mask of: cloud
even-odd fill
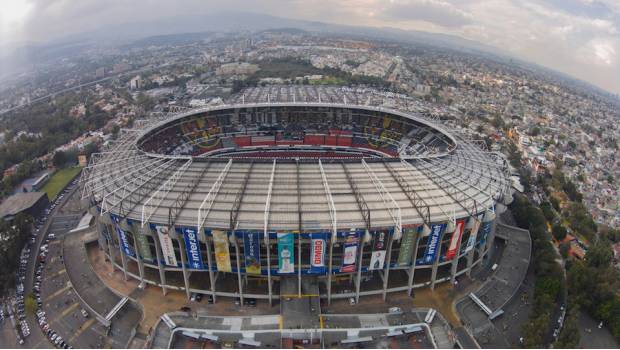
[[[521,58],[541,64],[588,81],[615,92],[620,92],[620,64],[617,56],[620,52],[620,1],[616,0],[340,0],[336,2],[328,0],[266,0],[256,1],[234,0],[185,0],[181,3],[163,0],[9,0],[29,5],[29,9],[9,26],[0,16],[0,45],[17,41],[45,42],[82,32],[86,32],[130,22],[141,22],[217,13],[223,11],[248,11],[301,20],[319,21],[350,25],[389,27],[436,32],[456,35],[493,46]]]
[[[581,48],[578,53],[579,53],[578,57],[587,64],[593,63],[598,65],[607,66],[612,66],[616,65],[616,47],[619,46],[610,39],[594,38]]]
[[[414,0],[412,1],[390,1],[380,14],[385,20],[404,21],[423,21],[449,28],[457,28],[474,23],[470,14],[444,1],[438,0]]]

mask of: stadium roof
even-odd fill
[[[422,157],[414,159],[386,158],[344,160],[292,159],[236,159],[157,155],[145,152],[137,147],[136,143],[158,120],[135,124],[146,128],[126,130],[110,151],[96,155],[83,173],[82,182],[84,186],[83,198],[90,198],[98,203],[103,212],[108,212],[140,222],[241,230],[267,228],[271,231],[282,230],[331,230],[335,225],[339,229],[391,226],[439,222],[483,213],[510,190],[510,182],[507,177],[505,160],[501,155],[485,150],[448,127],[417,114],[414,118],[421,119],[436,130],[449,132],[459,145],[454,150],[439,157]],[[311,103],[315,106],[343,108],[343,104],[325,103]],[[350,105],[351,108],[368,108],[360,105]],[[177,120],[178,116],[171,116],[168,120]]]

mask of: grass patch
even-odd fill
[[[46,192],[50,201],[54,200],[61,191],[80,171],[82,167],[77,166],[73,167],[62,169],[54,173],[48,182],[43,186],[42,191]]]

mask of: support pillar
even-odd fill
[[[242,278],[240,270],[241,270],[241,266],[239,249],[239,245],[237,239],[236,234],[234,230],[231,231],[232,236],[234,239],[234,245],[236,257],[237,276],[238,284],[238,291],[240,299],[240,305],[244,305],[244,299],[242,285]]]
[[[108,250],[112,266],[113,267],[113,271],[116,271],[117,267],[114,265],[115,261],[116,255],[115,257],[116,252],[114,248],[113,234],[114,230],[110,230],[111,225],[107,224],[102,224],[107,226],[106,227],[107,231],[108,230],[109,235],[108,246]]]
[[[165,274],[164,266],[162,266],[162,256],[163,254],[161,250],[159,239],[158,235],[153,235],[153,239],[155,244],[156,252],[157,264],[159,272],[160,278],[160,285],[162,289],[162,292],[164,296],[167,294],[166,283],[167,285]],[[149,229],[148,226],[145,226],[145,229]]]
[[[408,289],[408,296],[412,296],[415,271],[417,259],[417,255],[419,244],[420,241],[422,237],[422,233],[417,231],[417,235],[414,247],[412,258],[412,264],[409,272]]]
[[[186,250],[185,248],[185,244],[183,239],[182,236],[177,236],[177,240],[179,247],[179,252],[181,257],[182,267],[182,271],[183,275],[184,283],[187,299],[190,300],[191,297],[189,287],[189,279],[185,254]],[[173,226],[171,229],[174,230]]]
[[[328,300],[328,305],[332,304],[331,303],[331,294],[333,267],[333,248],[334,240],[338,238],[334,231],[331,236],[330,241],[329,247],[328,280],[327,284]]]
[[[136,258],[138,266],[140,279],[141,284],[144,283],[144,267],[142,258],[140,254],[140,250],[138,245],[137,242],[136,235],[137,233],[132,232],[132,237],[135,250],[136,254]]]
[[[431,290],[434,290],[436,282],[436,279],[439,262],[443,245],[443,233],[440,237],[440,239],[436,256],[432,266],[431,281]]]
[[[497,219],[496,219],[494,220],[493,221],[491,231],[488,235],[486,244],[487,256],[491,256],[493,254],[494,246],[494,242],[496,233],[497,225]]]
[[[130,280],[129,279],[127,273],[127,258],[123,251],[122,250],[122,243],[121,245],[119,241],[119,253],[121,257],[121,261],[123,269],[124,279],[126,281]]]
[[[462,238],[464,234],[464,228],[463,226],[463,231],[459,240],[457,251],[455,256],[453,259],[451,266],[451,278],[450,280],[453,287],[456,280],[456,275],[458,267],[458,263],[460,259],[461,255],[461,249],[463,241]],[[465,225],[465,223],[462,224]]]
[[[301,254],[302,256],[301,243],[301,230],[300,230],[297,236],[298,248],[298,264],[297,262],[298,268],[298,297],[301,298],[302,294],[302,279],[301,275],[302,259]]]
[[[211,244],[207,235],[205,233],[205,243],[207,251],[207,257],[208,269],[210,284],[212,297],[213,299],[213,303],[217,302],[216,301],[215,288],[215,282],[213,274],[213,267],[211,253]]]
[[[265,227],[264,233],[264,237],[267,253],[267,262],[268,284],[268,293],[269,305],[272,306],[272,290],[271,269],[271,263],[270,242],[269,233],[268,233],[266,228]]]
[[[359,256],[357,260],[357,274],[356,295],[356,304],[359,303],[360,290],[361,282],[361,276],[362,264],[364,245],[363,238],[365,237],[358,237],[358,244],[360,249]],[[368,229],[366,229],[365,232],[364,236],[369,234]]]
[[[395,232],[394,232],[389,236],[388,241],[386,258],[385,265],[384,275],[383,288],[383,301],[386,301],[387,291],[389,279],[390,264],[391,258],[393,239]],[[401,238],[402,240],[402,235]]]

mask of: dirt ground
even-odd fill
[[[271,307],[265,301],[259,300],[256,308],[241,307],[234,304],[232,298],[218,298],[217,304],[207,304],[206,297],[199,303],[187,301],[185,292],[169,290],[164,297],[161,288],[148,285],[141,291],[138,287],[138,281],[131,278],[125,282],[123,273],[118,270],[114,271],[110,263],[104,261],[104,253],[96,247],[91,247],[88,252],[91,265],[95,271],[107,286],[138,301],[143,306],[144,318],[140,325],[138,331],[146,334],[163,313],[177,311],[182,307],[189,306],[195,311],[219,315],[279,314],[279,305],[276,299]],[[420,307],[437,309],[453,327],[462,326],[454,309],[455,302],[470,292],[476,289],[477,284],[467,278],[463,277],[458,287],[454,287],[448,283],[438,284],[433,292],[429,288],[415,289],[414,297],[408,296],[406,292],[388,294],[386,303],[381,295],[361,297],[359,304],[351,306],[348,299],[336,299],[328,306],[324,304],[322,308],[322,313],[384,313],[391,306],[398,306],[402,308]]]

